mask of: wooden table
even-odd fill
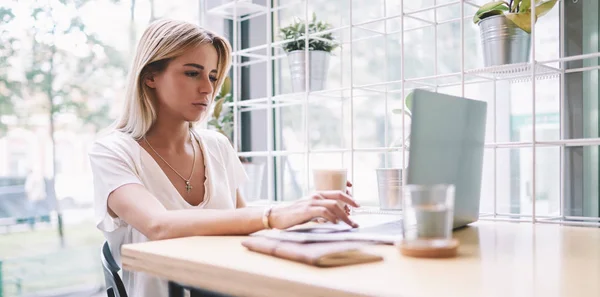
[[[122,247],[122,259],[124,270],[143,271],[179,283],[233,295],[246,296],[405,296],[409,297],[440,296],[545,296],[600,296],[600,229],[588,227],[570,227],[557,225],[501,222],[478,222],[453,233],[460,240],[459,257],[442,260],[410,258],[401,255],[396,247],[383,245],[369,246],[368,250],[382,255],[385,260],[381,262],[334,268],[317,268],[248,251],[239,243],[246,237],[194,237],[127,245]]]

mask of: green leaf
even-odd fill
[[[528,33],[531,33],[532,24],[531,23],[531,13],[529,12],[526,12],[522,13],[510,13],[506,14],[506,17],[514,23],[520,28]]]
[[[225,98],[220,98],[222,99],[217,100],[215,104],[215,106],[213,112],[213,118],[218,119],[220,116],[223,106],[223,104],[225,100]]]
[[[505,13],[504,12],[503,10],[494,10],[486,12],[479,16],[480,19],[485,19],[485,18],[497,15],[501,15]]]
[[[552,0],[545,2],[536,6],[536,12],[535,10],[536,16],[538,18],[544,15],[552,9],[557,2],[557,0]]]
[[[232,122],[233,120],[233,113],[231,109],[230,108],[223,118],[222,121],[225,122]]]
[[[511,7],[509,9],[510,12],[518,12],[519,5],[521,2],[521,0],[514,0],[512,3]]]
[[[495,1],[486,4],[480,7],[478,11],[477,11],[474,16],[473,21],[476,25],[481,19],[481,15],[490,11],[495,10],[508,10],[508,8],[506,2],[502,1]]]
[[[219,94],[218,95],[219,98],[222,98],[229,94],[231,89],[231,81],[229,77],[227,76],[224,81]]]
[[[329,29],[333,26],[327,22],[317,21],[316,14],[313,13],[311,21],[310,19],[307,27],[305,26],[305,22],[297,18],[295,20],[292,24],[280,29],[280,35],[284,40],[291,41],[283,45],[283,49],[287,52],[298,50],[305,50],[305,42],[306,32],[308,29],[308,34],[312,34],[324,31]],[[321,50],[329,52],[338,47],[338,44],[332,34],[329,33],[318,36],[323,40],[309,39],[308,43],[309,45],[309,50]]]
[[[413,92],[411,92],[407,95],[406,100],[406,105],[408,110],[410,111],[412,110],[413,102]]]
[[[522,0],[520,7],[519,12],[524,12],[528,11],[531,7],[531,0]]]
[[[413,92],[410,92],[406,97],[405,104],[406,108],[410,114],[411,110],[412,112],[413,100]],[[401,108],[399,109],[394,109],[393,108],[392,113],[397,114],[402,114],[402,110]]]

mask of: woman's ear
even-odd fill
[[[148,73],[144,78],[144,83],[149,87],[153,89],[156,88],[155,75],[154,73]]]

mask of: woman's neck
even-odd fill
[[[167,121],[158,117],[146,135],[146,138],[153,146],[177,153],[185,151],[186,145],[190,140],[190,128],[188,122],[174,121]]]

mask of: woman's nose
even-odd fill
[[[210,78],[204,78],[206,79],[202,79],[199,88],[199,92],[202,93],[208,94],[212,94],[213,90],[213,84]]]

